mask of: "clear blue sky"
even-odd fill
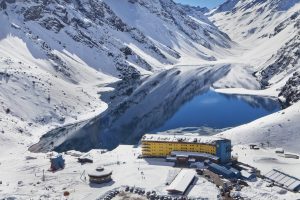
[[[190,5],[204,7],[213,8],[219,5],[224,2],[226,1],[224,0],[175,0],[173,1],[178,2],[184,4],[188,4]]]

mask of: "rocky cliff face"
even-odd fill
[[[269,80],[270,81],[275,75],[280,76],[283,78],[298,70],[299,70],[300,56],[300,35],[297,35],[290,40],[272,56],[271,60],[271,64],[265,67],[265,68],[258,72],[263,87],[267,87],[270,86]],[[300,34],[300,31],[297,33]]]
[[[292,77],[288,80],[286,84],[282,89],[280,94],[278,95],[280,96],[282,100],[285,105],[285,106],[289,106],[299,101],[300,99],[300,74],[299,72],[295,72]]]
[[[7,20],[14,28],[12,31],[8,30],[7,34],[13,34],[19,37],[26,37],[30,39],[27,43],[32,43],[40,48],[49,59],[55,63],[55,68],[67,77],[72,76],[71,68],[54,52],[65,50],[71,52],[82,59],[88,65],[105,73],[123,78],[136,78],[145,73],[154,71],[177,63],[184,53],[177,50],[188,43],[196,54],[207,60],[216,59],[215,54],[213,52],[214,46],[218,46],[222,48],[229,48],[231,43],[229,38],[208,21],[202,12],[191,6],[188,10],[170,0],[158,0],[154,1],[136,0],[123,0],[119,2],[100,0],[60,0],[56,1],[52,0],[21,1],[9,0],[3,0],[0,2],[1,8],[1,15],[5,15]],[[166,30],[165,34],[171,38],[168,42],[161,39],[153,39],[146,30],[152,30],[146,25],[150,22],[141,22],[145,29],[142,29],[133,23],[139,18],[126,19],[119,12],[118,3],[120,3],[137,13],[143,13],[145,19],[160,21],[161,24],[157,23],[155,28]],[[184,39],[178,37],[180,36],[184,35]],[[193,17],[189,16],[192,12]]]

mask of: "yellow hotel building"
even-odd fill
[[[228,162],[231,157],[231,141],[223,138],[206,136],[202,136],[168,135],[150,134],[146,134],[141,138],[142,153],[143,157],[166,157],[172,154],[170,152],[177,151],[190,152],[207,153],[219,157],[221,162]]]

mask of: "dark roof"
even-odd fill
[[[224,166],[219,165],[214,163],[210,163],[209,166],[209,170],[210,170],[216,173],[224,176],[230,178],[235,178],[240,176],[240,172],[237,170],[233,168],[228,169]]]
[[[219,159],[220,158],[211,154],[206,153],[192,152],[176,151],[172,151],[171,154],[173,156],[181,156],[196,157],[206,158],[212,160],[218,161]]]

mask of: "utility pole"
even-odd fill
[[[42,180],[44,183],[45,179],[45,177],[44,168],[43,170]]]

